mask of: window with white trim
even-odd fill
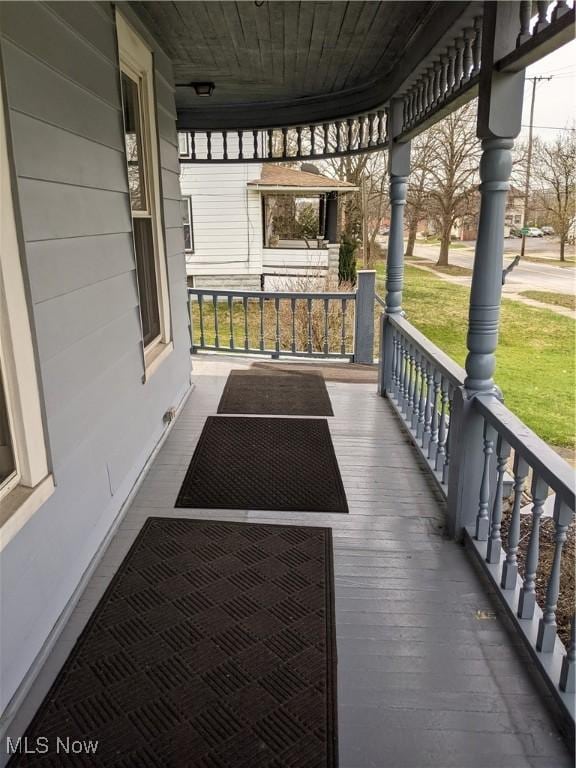
[[[0,91],[0,218],[0,550],[4,547],[54,490],[53,478],[49,473],[30,320],[20,256],[4,111],[5,105]]]
[[[182,199],[182,222],[184,234],[185,249],[186,253],[194,254],[194,237],[193,226],[191,197],[187,196]]]
[[[153,80],[154,75],[152,53],[141,38],[130,26],[118,11],[116,15],[118,36],[125,147],[132,221],[141,322],[146,369],[170,343],[170,319],[168,286],[163,234],[160,212],[160,195],[159,164]]]

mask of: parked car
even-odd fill
[[[537,227],[527,227],[526,230],[526,236],[529,237],[542,237],[545,235],[544,234],[543,230]]]
[[[520,238],[522,237],[522,230],[516,227],[511,227],[509,233],[509,237],[513,237]]]
[[[542,233],[546,236],[553,236],[555,233],[553,227],[549,226],[542,226],[541,229]]]

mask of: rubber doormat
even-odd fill
[[[175,506],[214,509],[269,510],[348,513],[348,506],[327,422],[323,419],[288,419],[282,418],[217,416],[208,417],[178,496]]]
[[[94,612],[26,734],[30,745],[41,735],[47,738],[49,752],[15,756],[9,766],[64,765],[153,768],[300,768],[304,766],[333,768],[337,765],[336,668],[331,529],[157,518],[149,518]],[[94,751],[67,757],[55,754],[57,736],[64,743],[97,741]]]
[[[249,370],[232,370],[229,375],[218,408],[218,413],[227,414],[299,415],[304,416],[334,416],[327,389],[322,375],[314,373],[290,372],[285,371],[278,373]]]

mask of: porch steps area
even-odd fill
[[[140,529],[148,516],[159,516],[333,527],[338,664],[339,762],[340,768],[560,768],[573,763],[554,725],[550,699],[536,688],[531,661],[517,638],[507,630],[505,618],[474,569],[463,547],[444,536],[444,504],[390,405],[376,394],[375,382],[345,381],[345,375],[325,377],[335,416],[328,421],[348,501],[349,514],[174,509],[174,503],[207,416],[215,415],[229,370],[249,367],[253,362],[245,358],[199,355],[193,357],[193,390],[133,500],[125,516],[9,731],[22,733]]]

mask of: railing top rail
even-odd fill
[[[461,386],[464,382],[466,375],[465,370],[454,361],[438,347],[434,344],[423,334],[419,331],[405,318],[399,315],[387,315],[388,321],[392,326],[396,328],[409,338],[412,342],[416,344],[423,353],[432,360],[437,368],[450,382],[456,386]]]
[[[478,396],[474,402],[477,409],[515,451],[516,449],[530,466],[547,484],[554,491],[559,494],[565,503],[574,511],[575,505],[575,473],[571,466],[533,432],[512,412],[501,402],[494,398],[486,399]]]
[[[386,304],[384,299],[377,294],[375,294],[375,300],[382,308],[386,309]]]
[[[356,300],[356,292],[300,292],[268,291],[234,290],[206,289],[188,288],[188,295],[191,296],[235,298],[281,299],[302,299],[341,300]]]

